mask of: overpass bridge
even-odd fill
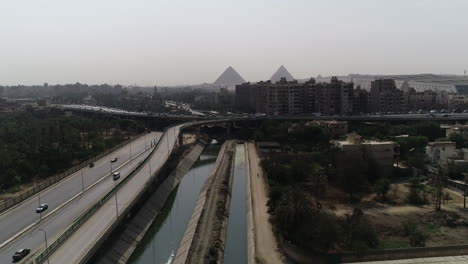
[[[225,124],[240,121],[285,120],[328,120],[359,121],[407,121],[430,120],[459,121],[468,120],[468,114],[451,114],[451,116],[440,115],[433,117],[422,115],[397,115],[375,116],[280,116],[276,117],[264,116],[249,116],[208,118],[193,116],[156,116],[162,118],[181,121],[190,120],[191,122],[176,125],[166,129],[160,140],[149,156],[141,162],[135,170],[118,184],[85,213],[75,220],[71,226],[60,236],[51,238],[54,242],[47,247],[43,245],[42,249],[28,259],[26,263],[43,263],[47,260],[52,263],[85,263],[100,244],[124,217],[134,203],[139,199],[140,194],[144,192],[152,180],[157,177],[157,173],[167,161],[178,140],[181,140],[181,131],[188,128],[206,125]],[[121,116],[153,118],[155,116],[144,113],[138,113],[107,109],[76,106],[62,106],[63,109],[72,111],[100,113]]]
[[[134,112],[117,109],[103,107],[82,105],[55,105],[63,109],[63,110],[86,113],[97,113],[117,116],[130,117],[149,118],[169,120],[180,121],[195,121],[227,119],[234,121],[276,120],[312,120],[327,120],[350,121],[422,121],[426,120],[439,121],[468,121],[468,113],[438,113],[433,115],[421,114],[402,114],[366,115],[356,115],[346,116],[334,115],[330,116],[320,115],[283,115],[279,116],[263,115],[222,115],[207,117],[209,116],[183,115],[157,114],[138,112]]]

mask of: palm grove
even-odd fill
[[[6,114],[0,117],[0,186],[3,190],[36,180],[47,177],[65,170],[110,148],[120,143],[133,134],[144,131],[144,126],[136,121],[104,117],[65,116],[62,110],[53,109],[45,111],[30,111]]]
[[[372,161],[363,157],[345,155],[330,145],[330,136],[321,128],[308,126],[303,123],[274,122],[267,121],[254,131],[254,136],[257,141],[277,141],[288,154],[276,154],[262,155],[262,165],[266,174],[269,186],[269,196],[268,207],[273,225],[280,237],[300,247],[313,252],[324,252],[346,250],[355,250],[359,251],[381,247],[377,233],[364,213],[358,208],[342,217],[337,217],[332,210],[322,208],[321,200],[326,196],[328,186],[333,186],[348,194],[349,203],[359,202],[359,194],[375,192],[378,199],[385,200],[392,179],[379,177],[376,166]],[[428,142],[444,136],[438,124],[430,122],[420,122],[411,124],[374,124],[370,126],[360,123],[351,123],[350,128],[365,137],[397,141],[401,147],[401,160],[410,166],[420,168],[424,167],[424,147]],[[427,238],[420,232],[407,233],[411,246],[422,246]],[[416,189],[411,191],[408,199],[409,203],[417,204],[414,197],[424,195]],[[411,180],[411,188],[422,188],[418,178]],[[403,176],[400,171],[394,171],[393,176]],[[394,137],[402,134],[408,134],[403,138]]]

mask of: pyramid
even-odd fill
[[[287,81],[291,81],[295,80],[293,77],[283,65],[281,65],[278,69],[272,76],[270,79],[272,83],[280,81],[280,79],[284,77]]]
[[[214,84],[222,85],[230,87],[239,84],[247,82],[230,66],[215,80]]]

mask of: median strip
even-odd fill
[[[89,190],[104,180],[106,177],[111,175],[112,174],[108,173],[100,179],[89,186],[82,192],[78,193],[63,203],[52,211],[46,215],[40,220],[33,223],[26,227],[22,230],[17,233],[7,240],[0,244],[0,249],[7,245],[25,233],[38,224],[42,221],[51,216],[56,212],[81,195]],[[148,151],[149,150],[144,150],[144,151],[140,153],[134,157],[118,167],[114,170],[118,170],[125,166]],[[128,177],[130,174],[126,176]]]
[[[131,172],[120,182],[113,188],[102,198],[92,206],[88,210],[75,220],[71,226],[64,232],[37,257],[35,263],[40,264],[44,262],[47,258],[50,255],[62,244],[77,230],[79,229],[81,225],[87,221],[95,212],[101,208],[104,203],[108,201],[111,197],[137,173],[140,171],[140,170],[152,156],[162,140],[168,129],[165,129],[160,139],[155,146],[148,156]]]

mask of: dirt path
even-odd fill
[[[228,141],[226,147],[225,152],[220,163],[213,176],[210,180],[210,184],[206,192],[206,199],[195,233],[192,244],[189,251],[187,259],[185,263],[221,263],[224,255],[224,240],[226,235],[226,231],[229,209],[229,205],[232,180],[233,159],[236,143],[235,141]]]
[[[250,169],[248,177],[250,177],[253,209],[254,230],[254,234],[256,258],[256,263],[265,263],[272,264],[285,262],[283,257],[278,248],[278,244],[276,238],[273,233],[272,225],[269,221],[269,216],[266,205],[268,200],[267,195],[267,186],[263,175],[263,171],[260,166],[260,159],[253,143],[249,143],[248,147],[249,167]]]

